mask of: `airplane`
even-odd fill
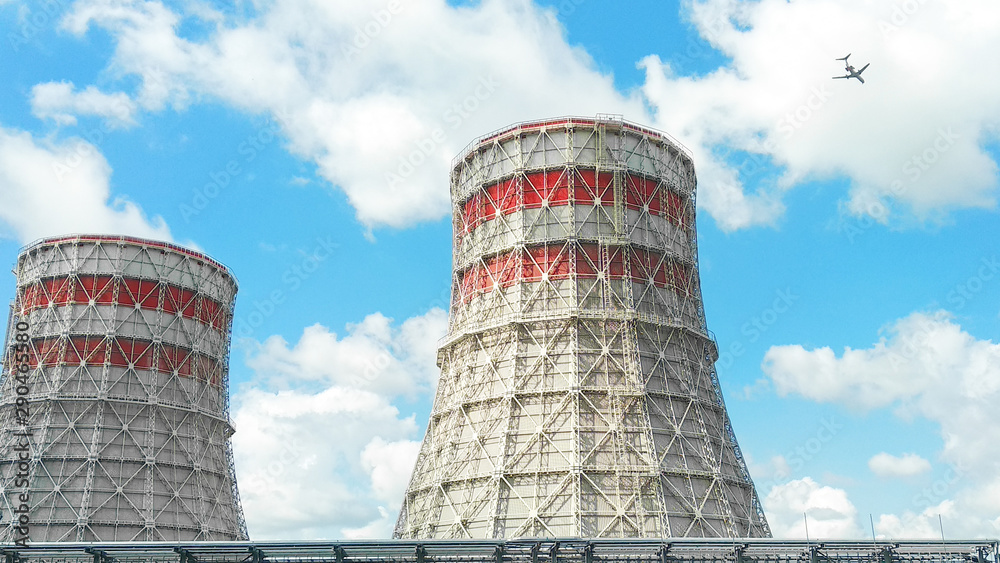
[[[853,66],[848,63],[849,54],[842,58],[834,59],[837,60],[845,61],[845,70],[848,74],[844,76],[832,77],[835,79],[842,79],[857,78],[863,85],[864,81],[860,74],[871,64],[869,63],[864,65],[860,70],[856,70]]]

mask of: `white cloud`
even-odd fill
[[[361,461],[370,476],[373,497],[382,503],[377,508],[380,518],[360,527],[343,529],[343,538],[350,539],[389,538],[398,516],[398,512],[412,473],[421,444],[417,441],[407,441],[387,442],[376,436],[361,453]]]
[[[413,417],[401,417],[399,411],[384,398],[371,392],[333,386],[318,393],[250,389],[239,393],[233,421],[237,430],[233,442],[242,502],[251,536],[256,539],[319,539],[343,536],[343,529],[383,518],[378,509],[380,499],[372,495],[367,468],[359,455],[377,437],[398,441],[413,436],[419,431]],[[399,464],[412,466],[413,459],[398,459]]]
[[[881,538],[888,539],[937,539],[941,537],[941,531],[945,517],[951,519],[957,516],[954,501],[946,500],[935,506],[931,506],[918,513],[908,511],[900,516],[889,514],[880,515],[879,519],[875,523],[876,535]]]
[[[450,161],[469,140],[508,123],[552,115],[612,112],[668,130],[692,149],[700,174],[700,203],[725,230],[773,223],[785,212],[784,191],[815,178],[847,177],[851,182],[843,210],[888,222],[892,201],[900,202],[920,218],[937,218],[951,208],[996,206],[997,164],[982,145],[996,140],[1000,106],[1000,81],[981,67],[1000,47],[1000,10],[992,0],[920,4],[913,14],[865,0],[818,0],[814,2],[689,0],[684,8],[701,34],[732,62],[702,77],[679,76],[655,53],[639,61],[647,76],[641,89],[623,95],[597,70],[586,51],[569,46],[554,11],[541,9],[528,0],[487,0],[475,6],[453,7],[441,2],[390,2],[362,0],[332,6],[313,0],[264,3],[251,19],[222,14],[199,3],[187,3],[182,13],[155,1],[79,0],[62,20],[62,28],[79,35],[96,26],[106,30],[116,43],[110,73],[142,78],[129,107],[156,111],[214,97],[250,113],[267,113],[280,119],[292,153],[315,162],[320,175],[345,193],[364,224],[402,227],[448,214],[447,176]],[[36,113],[69,123],[82,113],[102,114],[124,94],[105,94],[89,87],[75,94],[62,89],[49,106],[38,101]],[[854,64],[872,63],[865,83],[832,80],[846,51],[853,51]],[[190,19],[208,31],[193,38],[178,33]],[[776,164],[782,174],[762,172]]]
[[[862,533],[856,522],[857,511],[844,490],[820,485],[810,478],[806,477],[773,487],[762,501],[773,536],[782,539],[806,538],[806,519],[808,519],[808,538],[831,538],[846,539],[859,537]]]
[[[775,483],[780,481],[783,482],[791,473],[791,468],[785,456],[781,455],[772,456],[770,459],[763,463],[757,463],[750,453],[744,451],[744,455],[750,474],[754,477],[754,481],[759,484],[763,484],[769,482]]]
[[[412,441],[387,442],[376,436],[365,448],[361,453],[361,461],[371,477],[372,487],[375,497],[389,504],[397,503],[402,499],[410,479],[412,471],[412,464],[399,463],[401,459],[415,461],[419,452],[420,443]]]
[[[996,538],[1000,530],[1000,517],[995,516],[990,519],[984,519],[981,515],[990,511],[978,509],[973,514],[963,509],[970,506],[969,498],[960,501],[944,500],[935,505],[929,506],[920,511],[905,511],[902,515],[881,514],[875,522],[876,535],[880,538],[891,539],[940,539],[943,533],[946,539],[983,538]],[[997,498],[996,489],[1000,484],[996,482],[983,498],[982,503],[996,502]],[[965,491],[962,496],[979,494],[974,491]]]
[[[0,234],[17,238],[20,242],[28,242],[47,236],[70,233],[92,232],[141,236],[171,241],[169,229],[161,217],[148,219],[138,205],[121,196],[112,196],[109,184],[111,168],[95,146],[79,138],[72,138],[60,143],[43,139],[35,140],[30,133],[0,127],[0,200],[4,203],[0,208]]]
[[[924,219],[951,208],[995,206],[998,166],[981,145],[997,138],[995,124],[1000,116],[1000,81],[981,67],[1000,47],[1000,10],[992,0],[921,4],[915,14],[894,14],[892,5],[873,6],[868,0],[819,0],[807,3],[766,0],[750,3],[722,0],[689,1],[685,10],[699,30],[732,63],[702,77],[679,76],[654,53],[639,62],[647,77],[640,90],[623,96],[583,50],[569,46],[553,11],[541,9],[528,0],[487,0],[474,6],[453,7],[441,2],[354,1],[333,6],[312,0],[265,3],[251,20],[235,20],[202,8],[177,13],[159,2],[80,0],[63,20],[63,28],[80,35],[93,27],[105,28],[117,43],[110,69],[116,74],[142,77],[135,99],[142,108],[181,107],[200,97],[216,98],[252,113],[267,113],[280,118],[292,152],[317,164],[320,175],[345,193],[366,225],[406,226],[448,213],[447,177],[450,160],[473,138],[510,123],[552,115],[622,113],[632,120],[650,122],[680,138],[694,152],[700,180],[700,203],[725,230],[772,223],[784,213],[783,192],[806,180],[844,176],[852,180],[844,210],[888,221],[883,200],[897,200]],[[866,84],[830,79],[842,69],[836,60],[851,50],[857,66],[870,61]],[[182,23],[191,18],[212,31],[196,39],[177,35]],[[779,165],[781,176],[753,171]]]
[[[121,92],[110,94],[103,93],[92,85],[79,92],[74,92],[74,85],[69,82],[49,82],[35,85],[32,89],[31,98],[32,114],[42,119],[53,119],[57,124],[72,125],[77,124],[77,115],[91,115],[104,118],[107,128],[129,127],[135,124],[134,116],[137,109],[135,102],[126,94]]]
[[[885,452],[881,452],[869,459],[868,464],[869,469],[875,474],[880,477],[889,477],[893,478],[906,477],[910,477],[925,473],[931,470],[931,466],[930,462],[918,455],[913,453],[908,453],[901,456],[894,456]]]
[[[657,125],[674,133],[695,150],[699,171],[701,203],[727,229],[770,222],[782,212],[781,194],[792,185],[815,178],[847,177],[852,182],[846,208],[853,214],[872,213],[884,219],[884,208],[872,207],[873,202],[888,198],[903,203],[921,218],[956,207],[992,207],[996,204],[997,166],[982,145],[997,139],[995,124],[1000,117],[1000,79],[981,68],[1000,47],[1000,8],[991,0],[968,0],[961,2],[920,2],[915,14],[898,13],[898,3],[873,3],[867,0],[819,0],[811,2],[709,0],[689,2],[690,12],[702,35],[732,60],[731,65],[698,78],[673,75],[671,67],[654,55],[641,61],[647,76],[643,91],[655,108]],[[849,54],[857,69],[870,62],[864,83],[830,79],[843,69],[835,58]],[[785,167],[782,177],[755,176],[751,170],[769,162]],[[742,183],[736,172],[741,166],[751,181]],[[757,185],[750,194],[744,185]]]
[[[446,331],[446,315],[439,308],[396,325],[379,313],[371,314],[360,323],[348,326],[342,338],[320,325],[308,326],[293,347],[278,337],[271,337],[250,352],[247,362],[257,377],[236,394],[234,449],[242,500],[251,536],[256,539],[389,538],[419,449],[423,428],[418,428],[414,415],[403,415],[393,401],[404,396],[429,400],[437,375],[435,361],[437,341]]]
[[[436,341],[445,335],[447,324],[447,313],[435,307],[425,315],[408,319],[397,328],[392,326],[392,321],[379,313],[369,315],[361,323],[348,325],[346,334],[342,339],[326,327],[318,324],[305,328],[298,342],[291,348],[281,336],[273,336],[264,341],[259,348],[248,360],[248,365],[277,388],[290,383],[314,382],[324,385],[336,385],[372,391],[390,396],[409,395],[432,388],[437,379],[436,354]]]
[[[600,112],[623,113],[640,122],[647,116],[638,94],[627,98],[616,91],[611,78],[598,72],[586,52],[566,45],[563,29],[551,11],[540,9],[528,0],[488,0],[472,7],[453,7],[441,2],[399,2],[391,13],[386,2],[373,0],[334,4],[305,0],[263,4],[254,20],[223,26],[207,16],[175,13],[158,2],[80,0],[63,21],[63,28],[80,35],[93,27],[105,28],[117,43],[112,65],[115,74],[140,76],[143,82],[135,95],[138,104],[153,111],[171,105],[180,107],[198,97],[214,97],[251,113],[269,113],[279,118],[293,153],[317,163],[319,174],[346,194],[361,221],[369,225],[404,226],[446,215],[450,210],[447,181],[451,160],[471,139],[512,122],[564,114],[593,115]],[[177,30],[186,18],[210,19],[215,30],[197,41],[178,36]]]
[[[913,499],[914,514],[948,500],[956,502],[956,516],[949,525],[954,535],[978,536],[984,533],[984,522],[995,522],[1000,515],[1000,426],[995,423],[995,406],[1000,399],[1000,344],[977,339],[961,329],[945,311],[933,313],[915,313],[894,323],[871,348],[857,350],[846,348],[839,357],[829,348],[808,350],[798,345],[771,347],[765,355],[762,368],[780,394],[797,394],[816,401],[837,403],[852,409],[894,408],[897,415],[905,418],[922,417],[939,425],[943,444],[940,458],[944,465],[943,474]],[[904,457],[892,458],[881,454],[874,457],[869,467],[877,473],[918,473],[926,470],[926,460]],[[910,522],[905,514],[897,517],[899,522]]]

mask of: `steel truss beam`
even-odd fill
[[[366,563],[377,561],[399,563],[779,563],[989,563],[998,563],[998,540],[938,541],[847,541],[828,540],[817,542],[752,538],[714,539],[673,538],[660,539],[585,540],[570,538],[511,540],[452,540],[337,542],[206,542],[184,543],[145,542],[99,543],[36,543],[26,547],[0,543],[0,552],[8,563]]]

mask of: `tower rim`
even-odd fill
[[[34,249],[64,243],[78,243],[85,242],[130,244],[162,250],[172,251],[203,262],[219,270],[231,279],[238,290],[238,281],[235,275],[229,267],[201,251],[175,243],[150,238],[127,235],[80,233],[70,233],[66,234],[49,236],[37,239],[19,248],[18,253],[19,258]]]
[[[667,132],[624,119],[620,114],[598,114],[593,117],[569,115],[522,121],[507,125],[475,138],[464,147],[453,160],[451,168],[453,170],[475,152],[476,148],[486,142],[502,139],[510,134],[552,127],[580,126],[591,127],[600,124],[610,124],[617,125],[626,130],[660,138],[673,146],[693,163],[693,152],[677,139]]]

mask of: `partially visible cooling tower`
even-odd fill
[[[228,416],[228,358],[236,281],[225,267],[203,254],[166,243],[120,236],[76,236],[43,240],[22,250],[16,266],[17,289],[8,326],[0,400],[0,475],[2,483],[0,542],[29,541],[128,541],[239,540],[248,537],[237,490],[229,438],[233,432]]]
[[[453,279],[449,334],[439,351],[440,378],[429,424],[396,527],[396,535],[403,538],[632,537],[754,537],[771,535],[726,412],[714,365],[718,352],[705,323],[700,290],[695,222],[695,173],[691,157],[666,135],[608,116],[596,119],[564,118],[514,125],[478,140],[455,161],[451,181],[454,239]]]

